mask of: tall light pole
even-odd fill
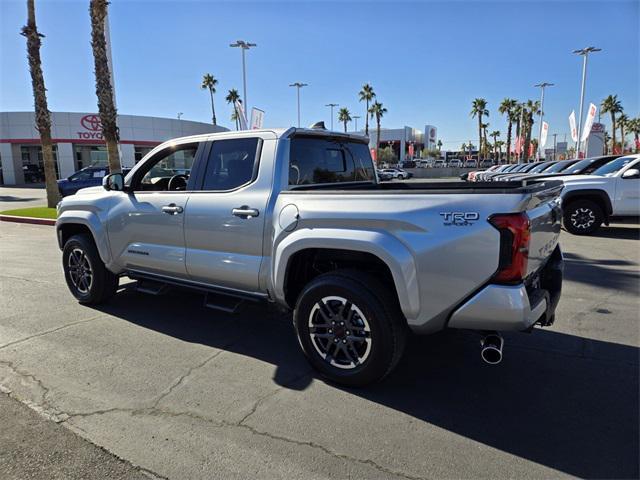
[[[556,141],[557,137],[557,133],[554,133],[553,136],[554,140],[553,153],[553,160],[556,161],[557,147],[557,143]]]
[[[355,116],[352,116],[353,121],[354,119],[355,125],[355,129],[356,133],[358,131],[357,122],[360,117],[361,119],[361,116],[353,115]]]
[[[295,82],[295,83],[288,85],[291,87],[296,87],[297,91],[297,125],[299,129],[300,127],[300,89],[306,86],[308,86],[308,84],[299,82]]]
[[[256,47],[258,44],[246,42],[242,40],[239,40],[234,43],[229,45],[230,47],[241,48],[242,54],[242,61],[243,83],[243,99],[245,107],[245,116],[248,109],[247,91],[246,82],[246,72],[245,51],[252,47]]]
[[[576,145],[576,158],[580,158],[580,140],[582,125],[583,108],[585,87],[586,81],[586,76],[588,57],[589,53],[601,51],[602,49],[594,47],[588,47],[583,49],[575,50],[572,53],[583,56],[583,65],[581,86],[580,101],[578,124],[577,138]]]
[[[333,108],[340,105],[336,103],[330,103],[325,105],[326,107],[330,107],[331,115],[331,119],[330,126],[331,131],[333,131]]]
[[[534,87],[541,87],[541,100],[540,113],[539,124],[540,122],[539,129],[538,144],[537,155],[537,159],[540,160],[542,148],[541,144],[542,130],[542,125],[544,114],[544,96],[545,88],[551,86],[555,84],[551,83],[544,82],[539,84],[534,85]]]
[[[183,115],[183,112],[178,112],[177,115],[177,119],[180,120],[182,115]]]

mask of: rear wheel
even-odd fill
[[[564,208],[563,220],[563,224],[566,230],[573,234],[580,235],[587,235],[593,233],[599,229],[604,220],[604,215],[600,206],[596,203],[590,200],[577,200],[572,202]]]
[[[382,379],[391,372],[401,357],[406,343],[407,328],[394,296],[372,276],[346,270],[324,274],[311,281],[299,296],[294,312],[294,324],[299,341],[309,362],[322,376],[333,382],[349,386],[362,386]]]
[[[107,269],[101,259],[92,238],[87,234],[73,235],[65,244],[63,251],[63,266],[66,282],[71,293],[83,304],[100,304],[115,294],[118,286],[118,277]]]

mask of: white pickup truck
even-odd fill
[[[527,186],[514,183],[473,184],[461,183],[377,182],[369,149],[365,137],[313,129],[287,129],[209,134],[172,140],[155,148],[125,177],[117,173],[106,176],[102,187],[87,188],[63,199],[58,208],[57,232],[67,284],[72,294],[83,304],[102,303],[117,292],[120,276],[137,280],[139,291],[161,294],[170,286],[203,291],[206,306],[232,313],[246,301],[270,301],[292,312],[299,343],[311,364],[326,378],[347,385],[361,385],[384,378],[400,360],[408,331],[427,335],[450,327],[480,332],[484,361],[498,364],[503,352],[499,331],[531,331],[535,325],[548,326],[553,322],[562,284],[562,257],[558,243],[561,217],[559,195],[563,184],[556,181]]]
[[[563,222],[565,229],[571,233],[579,235],[587,235],[596,232],[603,223],[608,224],[611,218],[632,217],[640,217],[640,154],[621,157],[607,163],[588,175],[577,175],[562,177],[535,178],[534,181],[548,181],[552,179],[563,180],[564,188],[562,192]]]

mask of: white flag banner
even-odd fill
[[[572,111],[569,117],[570,129],[571,133],[571,137],[574,142],[578,142],[578,136],[576,124],[575,111]]]
[[[597,111],[597,106],[590,102],[587,118],[583,130],[581,137],[581,141],[584,142],[589,136]]]
[[[545,145],[547,140],[549,126],[548,123],[543,121],[542,124],[542,128],[540,142],[540,146],[541,150]]]
[[[236,100],[235,105],[236,110],[240,126],[240,130],[247,130],[247,122],[245,113],[243,105],[241,101]]]
[[[252,130],[255,129],[263,129],[264,111],[261,110],[254,107],[253,107],[251,111],[251,120],[250,125]]]

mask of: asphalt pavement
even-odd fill
[[[261,306],[251,306],[235,316],[204,308],[198,295],[177,292],[155,297],[124,289],[108,304],[97,309],[79,305],[66,290],[53,227],[2,223],[0,234],[0,388],[38,413],[38,418],[75,435],[125,461],[133,474],[143,473],[169,479],[230,478],[554,478],[568,476],[594,478],[637,478],[639,474],[639,396],[640,226],[616,224],[593,237],[576,237],[563,232],[560,239],[566,256],[566,279],[555,326],[506,336],[504,362],[496,367],[480,361],[478,336],[455,331],[413,339],[397,370],[382,383],[359,390],[336,387],[314,377],[300,352],[288,317]],[[33,466],[19,458],[21,448],[48,450],[48,443],[39,431],[26,429],[20,442],[10,440],[12,433],[0,435],[0,451],[5,453],[15,478]],[[4,429],[22,428],[0,416]],[[120,478],[116,471],[101,478]]]

